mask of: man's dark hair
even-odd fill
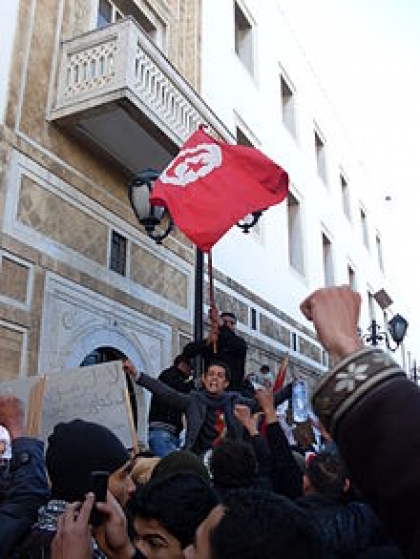
[[[218,489],[223,491],[227,489],[235,489],[251,487],[254,481],[257,470],[257,462],[253,448],[247,442],[224,439],[221,443],[216,446],[212,453],[210,460],[210,469],[214,485]]]
[[[225,369],[225,375],[227,380],[230,381],[231,379],[231,372],[229,366],[224,361],[216,359],[214,359],[209,362],[205,371],[204,370],[204,374],[205,376],[207,372],[210,367],[214,365],[222,367]]]
[[[345,464],[339,456],[328,452],[322,452],[312,458],[307,468],[307,474],[313,488],[318,492],[323,494],[338,495],[342,495],[347,475]]]
[[[266,364],[265,364],[260,367],[260,372],[265,373],[271,372],[270,371],[270,367]]]
[[[198,475],[190,473],[179,473],[163,479],[152,480],[135,493],[129,504],[129,512],[132,519],[138,517],[157,521],[173,536],[179,541],[182,549],[191,544],[194,540],[196,529],[209,514],[219,501],[216,493],[209,483],[205,481]]]
[[[220,317],[223,318],[224,316],[232,318],[235,322],[235,323],[237,322],[237,318],[235,314],[233,312],[227,311],[225,311],[220,314]]]
[[[185,363],[190,366],[191,365],[191,361],[190,360],[187,356],[183,354],[180,354],[176,356],[173,363],[176,368],[180,363]]]
[[[270,559],[281,556],[282,559],[321,559],[320,542],[309,516],[290,500],[285,497],[261,490],[244,489],[230,492],[224,497],[223,504],[225,508],[224,514],[220,521],[211,532],[210,539],[211,559]]]

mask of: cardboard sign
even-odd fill
[[[23,400],[25,406],[28,434],[39,437],[46,442],[57,423],[70,421],[77,418],[103,425],[109,428],[123,443],[128,448],[137,448],[137,440],[129,397],[121,360],[92,366],[79,368],[74,370],[34,377],[30,377],[0,383],[0,394],[12,394]]]

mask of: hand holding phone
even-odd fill
[[[91,475],[89,491],[95,494],[95,504],[93,508],[91,513],[89,522],[92,526],[96,526],[100,525],[103,520],[103,516],[96,507],[96,502],[106,502],[108,484],[109,472],[107,471],[92,471]]]

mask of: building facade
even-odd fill
[[[139,368],[156,376],[192,337],[195,252],[190,242],[177,231],[158,246],[148,238],[134,216],[127,195],[127,181],[145,166],[162,170],[199,123],[206,123],[221,139],[256,145],[288,170],[292,181],[288,202],[269,210],[248,237],[233,229],[214,249],[216,301],[220,308],[233,310],[238,316],[238,328],[249,344],[247,371],[252,371],[264,361],[276,368],[287,351],[290,355],[289,374],[303,374],[311,383],[326,370],[327,358],[298,312],[299,301],[313,288],[326,284],[349,282],[365,295],[364,318],[373,312],[366,294],[386,285],[380,260],[380,234],[369,221],[369,211],[360,194],[366,186],[337,133],[320,91],[310,83],[313,75],[282,19],[276,1],[190,0],[10,0],[0,24],[2,51],[0,90],[0,209],[1,223],[0,342],[1,378],[10,379],[66,369],[128,355]],[[146,397],[137,390],[140,439],[144,438]]]

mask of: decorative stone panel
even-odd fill
[[[88,258],[106,266],[107,244],[108,234],[106,225],[99,222],[83,211],[76,208],[60,197],[48,191],[28,177],[22,175],[20,195],[18,210],[18,218],[20,222],[55,241],[74,250]]]
[[[21,303],[25,304],[27,299],[27,293],[29,274],[29,268],[3,255],[1,259],[0,288],[0,295],[17,301]]]
[[[179,305],[187,309],[188,302],[188,279],[185,274],[167,262],[157,257],[150,252],[133,243],[132,247],[131,264],[131,279],[135,282],[145,287]]]
[[[24,333],[13,329],[0,323],[0,361],[1,365],[0,376],[0,380],[7,380],[16,378],[20,375],[21,366],[22,352],[24,341]]]
[[[261,313],[260,316],[260,332],[264,335],[276,340],[280,341],[283,345],[288,346],[290,345],[290,331],[284,326],[274,321]]]
[[[300,353],[309,358],[322,364],[322,353],[320,348],[304,338],[299,337],[299,349]]]

